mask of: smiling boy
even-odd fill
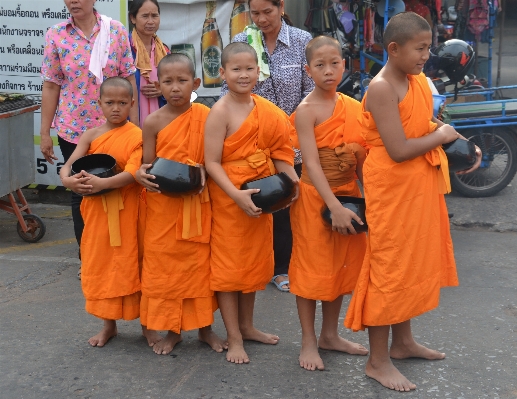
[[[289,138],[292,127],[286,114],[272,103],[259,96],[250,94],[258,78],[257,54],[252,47],[244,43],[232,43],[223,50],[221,74],[228,84],[229,93],[219,100],[210,111],[205,125],[205,155],[212,208],[212,227],[210,265],[211,269],[210,286],[216,293],[227,332],[228,347],[227,360],[234,363],[249,363],[249,358],[244,349],[243,340],[252,340],[268,344],[277,344],[279,336],[259,331],[253,324],[253,314],[256,291],[264,289],[273,276],[274,265],[272,235],[272,218],[254,205],[251,195],[259,190],[239,190],[240,186],[247,181],[263,178],[282,171],[297,183],[298,179],[293,167],[294,153]]]

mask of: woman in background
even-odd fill
[[[154,84],[158,79],[157,74],[157,65],[164,56],[170,53],[169,49],[162,42],[156,34],[160,25],[160,8],[157,0],[134,0],[130,3],[129,16],[134,28],[130,35],[131,50],[137,71],[136,76],[137,91],[139,99],[139,115],[140,125],[143,126],[146,117],[150,114],[166,104],[161,92]]]

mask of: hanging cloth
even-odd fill
[[[110,43],[110,25],[112,18],[108,17],[104,15],[100,15],[101,20],[99,33],[94,43],[90,59],[89,70],[97,79],[97,83],[100,84],[103,82],[103,68],[106,67],[109,55]]]
[[[145,77],[149,82],[150,78],[150,72],[152,71],[152,67],[150,57],[148,52],[146,49],[144,44],[138,34],[135,28],[132,32],[132,37],[133,45],[136,50],[136,56],[135,65],[140,71],[141,76]],[[155,33],[153,39],[155,43],[155,55],[154,64],[156,67],[161,60],[167,55],[167,49],[163,43]]]
[[[258,57],[259,75],[259,79],[260,83],[270,77],[270,72],[267,55],[264,48],[261,32],[258,27],[254,24],[246,26],[244,31],[247,37],[247,41],[250,46],[253,47],[256,52]]]

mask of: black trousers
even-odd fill
[[[83,196],[72,192],[71,197],[71,201],[72,215],[74,226],[74,231],[77,242],[80,246],[82,234],[84,229],[84,222],[81,213],[80,208]],[[76,144],[71,143],[65,140],[58,136],[59,147],[66,163],[76,148]]]
[[[273,213],[273,241],[275,266],[274,275],[287,274],[291,256],[293,241],[290,220],[290,207],[277,212]],[[301,171],[302,165],[300,164],[295,165],[295,170],[299,177],[301,176]]]

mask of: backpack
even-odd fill
[[[470,0],[469,8],[468,12],[467,25],[469,31],[473,33],[478,41],[480,40],[482,32],[483,32],[489,28],[489,8],[487,0]]]

